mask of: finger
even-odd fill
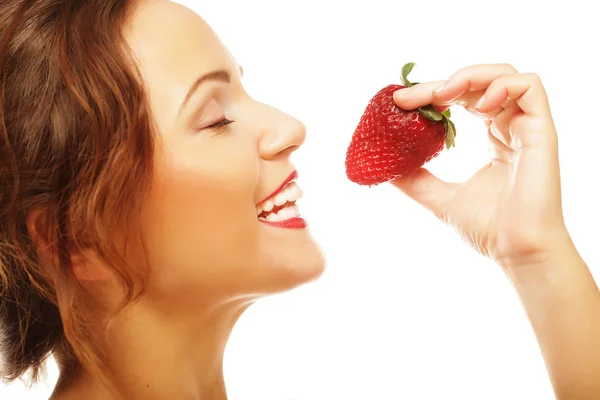
[[[397,106],[405,110],[413,110],[433,103],[433,90],[444,81],[439,81],[437,82],[433,82],[421,83],[411,87],[401,89],[395,92],[393,97]],[[450,104],[438,104],[442,106],[446,106]]]
[[[474,110],[475,106],[490,84],[499,77],[513,75],[518,73],[514,67],[508,64],[490,64],[488,65],[477,65],[464,68],[456,72],[447,81],[438,81],[418,84],[410,88],[401,89],[394,93],[394,101],[401,109],[412,110],[430,104],[440,108],[447,107],[454,104],[459,104],[465,107],[469,111],[483,118],[492,118],[502,111],[501,106],[494,109],[489,109],[484,113]]]
[[[550,110],[546,93],[540,78],[536,74],[528,73],[499,77],[490,84],[485,93],[474,108],[482,113],[499,107],[508,100],[513,101],[526,113],[533,116],[546,117],[550,117]]]
[[[498,139],[497,133],[492,129],[491,124],[488,128],[488,137],[489,143],[488,148],[490,157],[492,162],[497,161],[508,162],[512,161],[515,152],[502,141]]]
[[[491,134],[506,147],[516,151],[515,144],[511,135],[511,130],[510,126],[511,122],[516,115],[523,112],[516,104],[504,109],[492,119],[489,128]]]
[[[515,75],[519,72],[514,67],[508,64],[485,64],[483,65],[476,65],[464,68],[456,72],[447,80],[435,88],[432,96],[434,101],[439,104],[447,104],[452,102],[467,92],[474,91],[485,91],[493,81],[501,77]]]
[[[459,105],[463,107],[472,114],[484,119],[493,119],[504,109],[501,107],[483,113],[475,109],[475,107],[480,99],[485,94],[485,90],[479,91],[467,92],[455,99],[441,104],[433,97],[433,91],[436,81],[431,84],[427,83],[420,84],[412,88],[401,89],[394,94],[394,99],[397,106],[405,110],[412,110],[432,103],[441,113],[453,105]]]
[[[475,108],[480,99],[485,93],[485,91],[468,91],[452,102],[461,106],[474,115],[485,120],[492,120],[504,111],[505,104],[499,107],[482,112]]]
[[[420,168],[414,173],[408,176],[396,179],[390,182],[395,186],[401,190],[411,198],[419,203],[432,212],[440,219],[445,220],[447,213],[447,208],[450,201],[455,192],[456,184],[446,182],[438,178],[432,174],[425,168]]]

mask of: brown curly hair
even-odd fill
[[[135,3],[124,0],[1,0],[0,7],[0,350],[3,362],[0,366],[0,378],[9,383],[31,371],[32,382],[38,378],[47,358],[54,353],[62,369],[98,371],[106,365],[99,343],[108,321],[91,312],[93,301],[73,272],[73,256],[83,251],[93,251],[123,284],[126,293],[123,304],[140,297],[147,270],[129,261],[122,237],[131,238],[142,199],[149,188],[153,156],[152,125],[139,71],[123,34]]]

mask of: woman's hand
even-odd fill
[[[533,74],[519,74],[513,66],[503,65],[478,65],[461,69],[444,82],[423,83],[397,92],[394,97],[397,105],[404,109],[414,109],[431,103],[440,109],[457,103],[485,120],[488,130],[491,161],[464,183],[448,183],[440,180],[423,168],[412,175],[391,182],[453,227],[478,251],[505,266],[529,265],[545,261],[551,250],[569,240],[562,213],[557,134],[544,88],[538,76]]]

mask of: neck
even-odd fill
[[[237,300],[210,306],[196,306],[192,317],[182,318],[180,313],[172,313],[147,306],[142,303],[129,307],[111,326],[107,343],[109,358],[109,365],[114,373],[114,389],[111,393],[94,374],[83,374],[82,378],[68,387],[61,393],[56,393],[53,399],[66,400],[73,398],[90,398],[106,400],[171,398],[185,400],[227,400],[223,374],[223,358],[226,345],[235,323],[244,310],[252,303],[247,300]]]

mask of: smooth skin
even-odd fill
[[[446,81],[425,83],[394,93],[395,103],[402,108],[412,110],[430,103],[442,109],[457,103],[485,120],[488,130],[491,161],[464,183],[448,183],[442,181],[423,168],[411,176],[391,182],[456,230],[475,250],[497,262],[513,283],[520,297],[539,342],[557,398],[561,400],[590,400],[600,398],[600,293],[585,263],[578,253],[565,226],[562,210],[558,149],[558,137],[545,91],[540,78],[534,74],[521,74],[511,65],[476,65],[459,70]]]

